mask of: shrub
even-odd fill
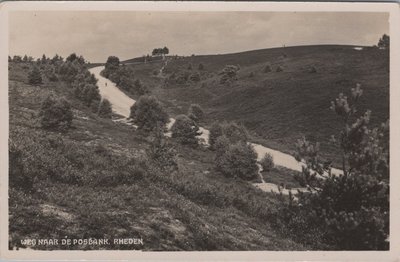
[[[219,146],[216,152],[216,157],[215,162],[217,171],[228,177],[235,178],[240,178],[244,180],[251,180],[258,176],[258,172],[257,159],[257,155],[253,148],[250,144],[243,142],[239,142],[235,144],[229,144],[229,139],[223,136],[217,139],[216,144]]]
[[[253,78],[255,75],[255,73],[254,72],[250,72],[249,77],[249,78]]]
[[[174,138],[178,140],[181,144],[195,145],[199,144],[196,136],[201,135],[201,132],[199,132],[199,128],[196,123],[196,122],[191,119],[185,115],[178,115],[176,118],[175,122],[171,128],[172,136],[172,138]]]
[[[201,62],[198,66],[198,70],[204,70],[204,66]]]
[[[276,72],[282,72],[283,71],[283,67],[281,66],[279,66],[276,68]]]
[[[237,73],[240,69],[240,67],[238,66],[231,65],[227,65],[220,73],[221,76],[220,80],[221,85],[222,84],[230,82],[237,80]]]
[[[72,123],[73,115],[70,105],[65,99],[56,99],[49,95],[42,103],[39,115],[41,126],[46,129],[60,129],[64,130],[70,127]]]
[[[272,71],[272,69],[270,65],[266,65],[264,68],[263,72],[266,73],[268,73]]]
[[[193,120],[198,123],[199,122],[203,120],[204,116],[204,112],[200,105],[196,104],[191,104],[188,111],[188,116]]]
[[[267,152],[261,160],[260,163],[263,169],[263,171],[270,171],[274,166],[273,156],[270,154],[268,153]]]
[[[176,170],[178,167],[176,155],[176,151],[174,149],[166,139],[161,128],[157,127],[155,130],[154,135],[150,148],[147,153],[148,157],[153,160],[160,169],[166,171]]]
[[[297,177],[300,183],[307,186],[310,192],[299,194],[299,202],[291,202],[289,215],[285,218],[287,222],[293,224],[293,228],[288,228],[294,236],[302,235],[302,232],[294,231],[298,227],[296,223],[300,216],[310,228],[318,225],[319,231],[323,233],[323,241],[337,249],[344,250],[387,250],[390,246],[386,240],[389,234],[389,146],[388,142],[389,131],[387,122],[378,128],[371,129],[368,127],[370,115],[370,110],[359,117],[356,108],[358,101],[362,94],[362,89],[358,86],[351,90],[351,102],[342,94],[333,102],[331,108],[343,121],[343,130],[340,134],[340,138],[337,144],[341,149],[343,174],[339,175],[330,175],[331,167],[319,158],[319,144],[312,144],[304,139],[298,141],[297,148],[298,152],[296,159],[305,161],[306,165],[301,175]],[[299,212],[300,209],[307,212]]]
[[[192,70],[192,64],[189,63],[187,68],[188,70]]]
[[[30,72],[28,76],[28,80],[29,84],[37,86],[42,84],[42,78],[41,73],[38,67],[37,66],[33,66],[33,68]]]
[[[102,100],[99,105],[98,111],[98,115],[103,118],[111,118],[112,116],[112,107],[110,102],[106,99],[102,99]]]
[[[139,98],[139,99],[131,108],[130,118],[132,118],[134,123],[138,126],[138,130],[141,130],[147,132],[153,131],[158,125],[160,128],[164,128],[165,124],[169,121],[169,117],[166,111],[161,104],[154,96],[150,96],[144,95]]]
[[[248,133],[245,127],[234,122],[223,122],[222,124],[216,123],[213,124],[210,129],[209,139],[210,149],[215,149],[215,143],[219,136],[225,136],[229,141],[229,142],[233,144],[239,142],[239,141],[246,142],[248,139]]]

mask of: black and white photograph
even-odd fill
[[[66,9],[27,8],[7,11],[7,45],[8,61],[3,71],[8,71],[4,112],[8,123],[2,121],[2,132],[7,132],[8,165],[2,174],[2,194],[7,196],[2,225],[7,231],[7,254],[32,254],[45,251],[133,251],[137,253],[203,251],[391,251],[395,234],[391,229],[393,218],[390,197],[392,182],[391,158],[392,100],[393,53],[398,54],[399,46],[393,47],[393,36],[398,42],[399,33],[392,30],[393,14],[398,15],[398,8],[371,8],[367,11],[347,10],[268,9],[268,5],[240,10],[233,4],[225,3],[230,9],[207,10],[203,2],[199,8],[172,8],[140,8],[98,9],[88,3],[82,10]]]

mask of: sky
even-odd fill
[[[9,55],[30,55],[34,57],[58,55],[65,57],[74,52],[85,57],[90,62],[105,62],[108,56],[114,55],[123,60],[148,54],[155,48],[167,46],[172,54],[184,55],[219,54],[285,46],[325,44],[339,44],[369,46],[376,44],[379,38],[385,33],[389,34],[389,13],[333,12],[220,12],[159,12],[115,11],[42,11],[38,12],[28,11],[15,11],[9,13]]]

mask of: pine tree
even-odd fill
[[[42,84],[42,78],[41,73],[38,67],[37,66],[33,66],[33,68],[31,72],[29,73],[28,78],[29,84],[37,86]]]

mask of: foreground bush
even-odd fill
[[[130,118],[132,118],[134,123],[138,126],[138,130],[148,132],[152,131],[157,127],[164,128],[166,124],[170,120],[168,114],[162,105],[154,96],[150,96],[144,95],[139,98],[139,99],[131,108]]]
[[[218,171],[227,177],[236,178],[240,178],[244,180],[251,180],[257,177],[258,173],[257,159],[257,155],[253,148],[250,144],[243,142],[239,142],[235,144],[230,144],[228,139],[222,135],[217,141],[218,148],[216,152],[216,156],[215,160],[216,170]]]
[[[198,126],[195,121],[194,121],[185,115],[178,115],[176,118],[175,122],[171,128],[172,136],[172,137],[176,139],[182,144],[193,145],[197,145],[198,141],[197,136],[202,134],[201,133]]]
[[[41,108],[39,113],[40,123],[43,128],[48,129],[62,129],[64,130],[69,128],[72,123],[73,115],[69,102],[62,98],[61,99],[57,99],[49,95],[42,103]]]
[[[390,247],[387,241],[389,234],[389,131],[387,122],[378,128],[371,129],[368,127],[370,116],[370,110],[360,117],[356,109],[357,102],[363,93],[358,84],[357,87],[352,89],[350,100],[342,94],[333,102],[331,108],[343,121],[343,128],[338,141],[333,140],[342,150],[342,163],[343,175],[332,175],[330,166],[319,157],[319,144],[312,144],[304,139],[299,141],[297,145],[298,151],[297,159],[305,161],[306,165],[301,175],[297,179],[309,188],[309,192],[298,194],[299,201],[290,201],[284,208],[280,216],[285,228],[296,238],[312,244],[314,236],[306,233],[300,228],[313,228],[319,232],[321,242],[340,250],[386,250]]]

